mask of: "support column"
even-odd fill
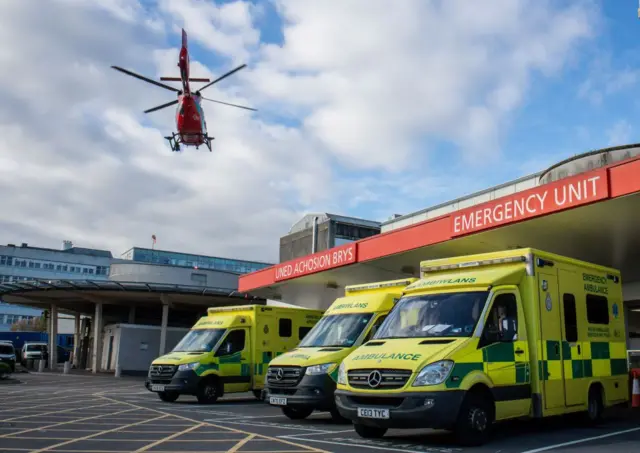
[[[102,341],[102,326],[103,322],[102,315],[102,311],[103,307],[102,303],[96,303],[95,308],[95,312],[93,320],[93,325],[94,329],[93,338],[92,367],[92,371],[95,375],[101,367],[101,363]]]
[[[50,315],[49,338],[49,371],[56,371],[57,367],[57,343],[58,321],[58,315],[57,306],[52,304],[50,307]]]
[[[128,323],[131,324],[135,324],[136,307],[135,306],[131,306],[129,310]]]
[[[75,369],[79,367],[80,346],[81,330],[81,320],[80,313],[76,313],[75,316],[74,340],[73,353],[73,358],[72,365]]]
[[[159,352],[160,356],[164,355],[166,350],[166,342],[168,319],[169,303],[168,298],[165,294],[161,294],[162,310],[161,332],[160,335],[160,345]]]

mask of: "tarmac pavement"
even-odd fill
[[[432,430],[392,430],[381,440],[362,439],[354,432],[351,423],[334,423],[327,413],[314,413],[307,420],[293,421],[285,417],[279,409],[258,401],[250,394],[230,395],[211,405],[198,405],[194,397],[180,397],[176,403],[166,403],[144,388],[142,379],[134,378],[79,374],[60,375],[46,372],[13,375],[19,384],[5,385],[6,381],[0,381],[0,452],[89,452],[93,453],[142,452],[270,452],[305,453],[309,452],[374,453],[379,451],[417,453],[536,453],[541,452],[564,453],[619,453],[640,450],[640,409],[613,410],[605,423],[596,428],[587,428],[576,416],[540,421],[512,422],[498,425],[492,442],[480,448],[457,447],[451,434]]]

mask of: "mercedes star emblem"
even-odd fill
[[[375,370],[370,373],[367,379],[367,381],[370,387],[374,388],[378,387],[381,383],[382,382],[382,378],[381,373],[377,370]]]
[[[284,373],[282,368],[277,368],[279,369],[276,369],[275,377],[277,381],[280,381],[284,377]]]

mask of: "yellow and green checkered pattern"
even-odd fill
[[[574,379],[626,375],[628,371],[626,356],[626,345],[622,342],[577,342],[581,349],[581,358],[576,352],[576,347],[572,348],[569,342],[563,341],[549,340],[540,343],[539,354],[544,347],[546,360],[538,360],[538,376],[540,380],[548,380],[559,379],[563,377],[561,371],[564,364],[564,379]]]
[[[530,367],[528,362],[520,361],[516,361],[515,349],[520,349],[526,352],[527,344],[524,340],[507,343],[497,343],[486,347],[479,350],[471,351],[460,359],[455,361],[454,367],[449,378],[445,384],[447,388],[459,388],[459,387],[466,375],[474,371],[481,371],[490,375],[495,375],[494,383],[498,385],[506,385],[525,384],[529,382],[530,378]],[[506,365],[514,364],[515,361],[515,368],[507,369]]]

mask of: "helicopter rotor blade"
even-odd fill
[[[203,97],[200,98],[208,101],[226,105],[236,107],[253,111],[257,111],[258,110],[250,107],[249,107],[233,104],[215,100]]]
[[[176,100],[169,102],[152,108],[144,111],[144,113],[148,113],[156,111],[176,104],[180,101],[177,100]]]
[[[198,89],[198,93],[199,92],[220,81],[227,77],[244,68],[248,65],[244,64],[243,64],[242,65],[226,73],[214,80],[205,85]]]
[[[165,84],[156,81],[128,70],[117,66],[110,66],[114,69],[131,76],[147,82],[162,88],[178,93],[180,92],[180,90]]]

